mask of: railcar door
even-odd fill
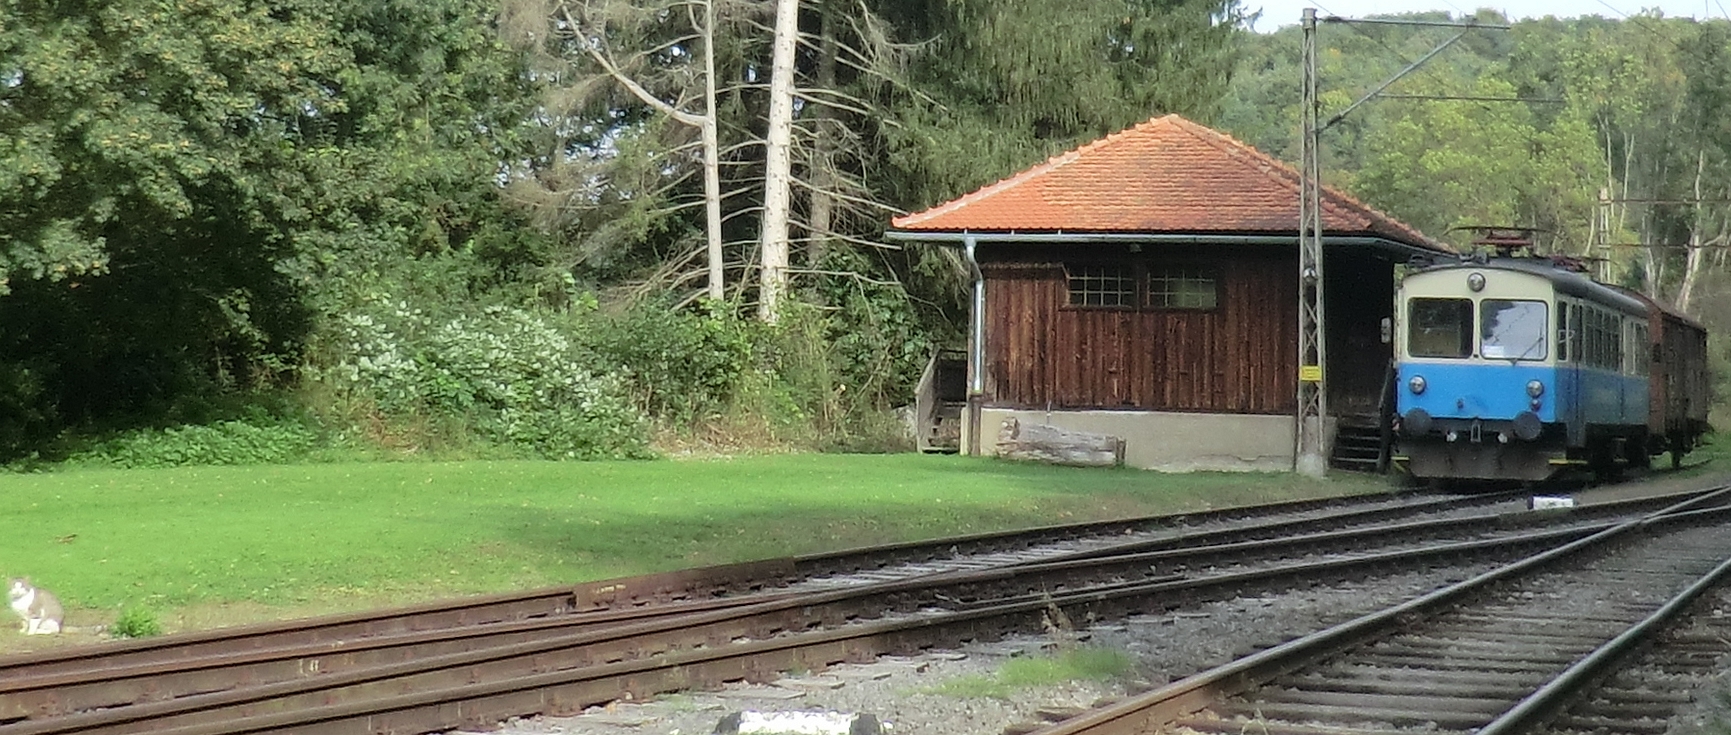
[[[1557,313],[1557,333],[1558,355],[1556,396],[1558,417],[1567,427],[1567,447],[1581,447],[1585,445],[1585,417],[1583,413],[1583,375],[1580,367],[1584,360],[1582,335],[1584,326],[1581,304],[1559,299]]]

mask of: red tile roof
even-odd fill
[[[1174,115],[1165,115],[1077,148],[1011,177],[934,208],[894,219],[891,226],[907,232],[1130,233],[1183,233],[1192,234],[1285,233],[1297,231],[1300,176],[1295,169],[1227,135]],[[1445,253],[1453,249],[1341,192],[1325,187],[1322,193],[1324,232],[1375,235]]]

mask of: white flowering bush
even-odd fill
[[[541,318],[518,308],[488,307],[477,314],[435,319],[400,302],[375,311],[348,315],[341,321],[346,355],[334,367],[333,376],[373,402],[385,416],[426,415],[463,418],[473,429],[493,441],[525,449],[542,457],[586,459],[648,456],[646,419],[629,398],[621,379],[596,371],[600,360]]]

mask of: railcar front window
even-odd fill
[[[1408,353],[1415,357],[1466,358],[1472,354],[1473,330],[1473,303],[1467,299],[1416,298],[1409,301],[1409,320]]]
[[[1547,356],[1547,303],[1540,301],[1486,299],[1481,304],[1481,356],[1487,359],[1544,360]]]

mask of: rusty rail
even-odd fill
[[[862,596],[856,591],[837,591],[685,616],[656,623],[559,637],[258,686],[20,723],[0,729],[6,735],[61,733],[113,733],[180,728],[187,732],[248,732],[256,729],[311,728],[318,732],[419,732],[538,712],[569,712],[629,695],[637,697],[742,678],[762,679],[787,668],[819,668],[833,663],[1039,629],[1041,616],[1055,607],[1078,619],[1091,612],[1109,617],[1212,595],[1228,596],[1248,588],[1333,577],[1362,576],[1368,570],[1431,560],[1549,546],[1591,533],[1600,525],[1325,562],[1314,562],[1194,579],[1164,579],[1141,584],[1113,584],[1070,592],[1017,597],[963,611],[848,623],[862,612],[843,603],[883,605],[889,588],[913,589],[934,580],[896,582]],[[949,584],[976,583],[981,576],[1005,576],[999,571],[939,575]],[[1069,565],[1116,563],[1109,559],[1065,562]]]
[[[753,606],[754,615],[769,616],[768,610],[809,609],[822,605],[839,609],[820,618],[842,619],[931,606],[969,608],[1027,599],[1041,599],[1094,579],[1112,579],[1120,587],[1181,580],[1177,573],[1192,566],[1210,566],[1309,553],[1340,553],[1394,540],[1404,543],[1497,528],[1510,530],[1525,524],[1626,514],[1662,501],[1637,499],[1579,509],[1563,517],[1556,514],[1480,515],[1311,534],[1304,536],[1101,557],[1090,553],[1009,568],[933,575],[892,583],[858,586],[825,595],[752,595],[726,600],[610,611],[363,638],[345,642],[259,648],[169,662],[120,664],[82,671],[50,670],[0,679],[0,720],[48,717],[66,713],[338,673],[408,660],[577,635],[588,636],[634,624],[689,626],[691,620],[726,620],[728,616],[702,618],[694,615]],[[739,631],[708,633],[700,642],[711,645]],[[783,628],[812,625],[811,620],[783,619],[772,626]],[[1125,548],[1142,549],[1148,546],[1136,541]]]

